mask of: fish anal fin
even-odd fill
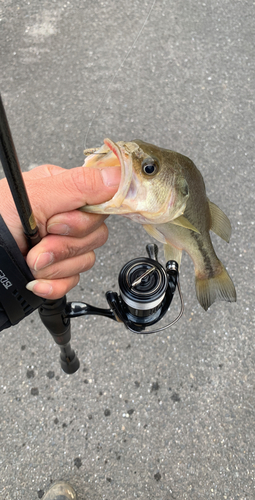
[[[179,267],[180,267],[182,254],[182,250],[179,250],[168,243],[164,245],[164,253],[165,261],[168,262],[169,260],[173,260],[177,262]]]
[[[224,212],[215,204],[213,203],[208,199],[210,213],[211,215],[211,225],[210,229],[216,234],[220,237],[227,242],[229,242],[231,234],[231,224],[228,218]]]
[[[196,276],[196,292],[198,300],[203,308],[206,310],[218,299],[230,302],[236,302],[236,291],[234,285],[223,264],[219,260],[220,267],[220,271],[215,276],[208,278],[203,278]]]
[[[156,239],[158,241],[164,244],[166,244],[166,239],[164,235],[154,226],[156,225],[144,224],[143,227],[149,235]]]
[[[172,220],[169,223],[185,228],[189,229],[195,232],[200,234],[200,232],[189,222],[187,218],[182,215]]]

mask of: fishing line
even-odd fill
[[[109,84],[104,94],[99,103],[97,110],[90,123],[85,137],[84,144],[84,149],[86,149],[87,139],[92,126],[94,122],[97,117],[103,102],[105,99],[120,70],[121,70],[124,64],[128,58],[136,43],[142,33],[155,5],[157,0],[153,0],[152,4],[141,28],[136,36],[134,41],[133,42],[126,55],[117,69],[109,83]]]

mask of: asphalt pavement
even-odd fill
[[[59,479],[69,480],[78,493],[80,500],[183,499],[251,500],[255,498],[254,481],[255,448],[254,279],[254,194],[255,190],[254,151],[255,33],[254,29],[255,5],[253,1],[213,0],[133,0],[52,0],[30,1],[6,0],[0,4],[0,28],[1,60],[0,87],[22,169],[29,170],[45,162],[71,168],[83,164],[83,148],[101,145],[106,136],[118,141],[138,138],[179,152],[191,158],[203,174],[209,198],[226,212],[232,224],[232,236],[229,244],[212,235],[217,253],[226,266],[237,290],[237,303],[216,302],[206,313],[200,306],[195,296],[193,263],[185,253],[180,276],[185,305],[184,316],[172,328],[151,336],[132,334],[122,325],[102,317],[72,319],[72,344],[79,356],[81,366],[77,373],[71,376],[62,373],[59,362],[59,350],[42,324],[36,312],[18,325],[1,333],[0,366],[1,403],[0,410],[0,498],[4,500],[33,500],[41,498],[51,483]],[[68,300],[80,300],[106,308],[104,293],[110,289],[117,290],[118,271],[129,259],[145,255],[145,245],[151,240],[138,224],[117,216],[108,218],[109,238],[105,246],[96,251],[97,260],[93,269],[82,275],[79,285],[68,295]],[[172,319],[179,311],[177,296],[169,314]]]

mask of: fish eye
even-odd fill
[[[159,168],[158,165],[158,163],[155,159],[151,158],[146,158],[142,163],[142,169],[145,174],[151,176],[157,173]]]

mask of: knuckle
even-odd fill
[[[86,258],[84,262],[83,268],[81,272],[85,272],[92,268],[94,266],[96,259],[96,257],[94,251],[91,251],[86,254]]]
[[[67,253],[66,254],[64,258],[64,259],[71,258],[72,258],[78,255],[80,250],[78,246],[73,244],[74,245],[69,246],[66,250]]]
[[[52,286],[52,292],[50,295],[50,299],[54,300],[58,299],[62,297],[78,284],[80,278],[79,274],[77,274],[73,276],[68,278],[62,279],[53,280],[50,282]]]
[[[80,251],[80,248],[77,241],[77,245],[73,240],[71,244],[71,242],[67,241],[67,244],[63,244],[58,250],[56,248],[54,254],[54,258],[55,262],[60,262],[74,257],[78,255]],[[64,243],[64,242],[65,241],[61,242]]]
[[[90,242],[87,246],[88,250],[97,248],[103,245],[104,245],[107,240],[108,236],[108,229],[106,225],[104,224],[103,224],[92,233],[91,234]]]
[[[108,238],[108,226],[107,228],[106,224],[102,224],[100,227],[100,245],[98,246],[101,246],[106,243],[106,242]]]
[[[64,287],[64,296],[67,293],[78,284],[80,277],[80,275],[78,274],[76,275],[75,275],[70,278],[65,280]]]
[[[72,171],[71,172],[71,177],[73,185],[75,188],[75,190],[77,190],[82,194],[83,194],[87,191],[92,192],[97,191],[99,187],[99,180],[100,172],[99,172],[95,169],[86,169],[83,167],[78,167]],[[68,183],[69,185],[69,190],[70,188],[70,183]]]

